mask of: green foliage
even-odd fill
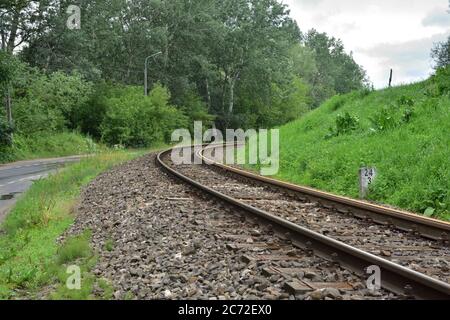
[[[340,95],[336,95],[336,96],[331,99],[330,98],[331,109],[332,111],[336,111],[338,110],[345,105],[347,97]]]
[[[415,104],[414,100],[411,97],[403,95],[397,100],[397,104],[400,108],[402,106],[413,107]]]
[[[108,239],[105,243],[105,250],[110,252],[113,251],[114,247],[114,241],[112,239]]]
[[[438,43],[433,47],[432,52],[432,57],[434,60],[436,64],[436,69],[440,69],[443,68],[450,66],[450,35],[447,40],[448,41]]]
[[[93,286],[96,280],[87,273],[96,261],[89,246],[89,233],[85,233],[78,237],[68,239],[62,246],[58,246],[57,240],[73,222],[72,210],[80,193],[81,187],[87,185],[94,177],[115,165],[131,159],[139,155],[135,153],[116,152],[103,154],[85,159],[44,180],[37,181],[24,196],[20,198],[17,204],[3,223],[0,235],[0,299],[18,298],[19,292],[24,292],[29,299],[42,287],[60,283],[58,289],[52,298],[83,298],[91,295]],[[74,291],[69,292],[64,289],[67,277],[65,265],[75,263],[75,259],[77,265],[81,266],[83,274],[82,284],[83,288],[82,292]],[[110,291],[103,282],[105,292]],[[70,294],[81,294],[75,297]]]
[[[331,126],[336,127],[336,112],[333,107],[340,98],[334,98],[298,120],[281,127],[280,134],[280,171],[277,177],[281,179],[342,195],[357,198],[359,194],[358,185],[358,170],[363,166],[377,167],[379,175],[370,192],[370,200],[437,217],[450,221],[450,154],[450,112],[450,98],[448,94],[430,96],[423,94],[436,85],[436,77],[421,83],[378,91],[363,95],[359,92],[344,95],[345,101],[337,111],[342,115],[348,114],[359,118],[359,129],[348,134],[336,136],[332,139],[323,139]],[[392,128],[387,130],[372,132],[373,120],[379,118],[375,121],[378,126]]]
[[[439,68],[436,72],[436,73],[431,79],[431,84],[428,91],[428,93],[429,91],[431,96],[439,96],[445,94],[449,94],[450,92],[450,66],[448,66],[444,68]]]
[[[92,255],[89,241],[90,243],[91,234],[89,231],[85,231],[82,235],[70,238],[58,249],[57,254],[57,263],[61,265],[70,262],[75,261],[78,259],[88,257]]]
[[[74,155],[91,154],[102,150],[101,146],[95,143],[91,138],[82,136],[78,133],[73,132],[51,133],[46,133],[44,132],[30,136],[14,135],[14,144],[8,146],[0,147],[0,163],[9,162],[19,160],[25,160],[39,158],[60,157]]]
[[[15,100],[14,110],[13,114],[15,121],[17,132],[26,135],[32,135],[38,132],[58,132],[68,129],[76,129],[76,125],[74,122],[75,116],[78,112],[78,108],[82,107],[88,100],[92,93],[92,84],[83,80],[79,74],[67,75],[60,72],[54,73],[48,76],[30,71],[25,82],[26,88],[21,89],[20,84],[16,90],[19,96]]]
[[[354,60],[352,55],[348,55],[344,50],[344,46],[341,40],[330,37],[325,33],[321,33],[313,29],[305,35],[304,44],[314,52],[314,59],[317,72],[313,73],[313,77],[310,81],[312,88],[313,106],[316,107],[329,98],[337,94],[344,94],[356,90],[364,89],[368,87],[368,82],[366,72]]]
[[[338,115],[335,120],[335,126],[330,128],[330,133],[325,138],[339,137],[337,136],[349,134],[354,131],[358,129],[360,121],[358,117],[354,115],[352,115],[348,112],[346,112],[346,113]]]
[[[13,56],[11,54],[4,51],[0,50],[0,83],[1,95],[3,95],[3,92],[6,86],[11,84],[15,79],[17,75],[20,71],[20,62]]]
[[[309,87],[304,80],[296,76],[284,87],[273,84],[272,87],[272,102],[270,108],[276,112],[276,118],[272,119],[271,123],[267,123],[268,127],[272,127],[279,124],[283,124],[295,120],[309,111],[309,107],[310,101],[308,95],[309,91]]]
[[[119,144],[136,147],[147,147],[153,144],[168,141],[173,130],[187,126],[187,117],[174,107],[169,104],[170,95],[167,89],[158,84],[151,91],[148,97],[144,97],[139,87],[132,87],[124,88],[122,94],[118,97],[114,97],[106,101],[108,108],[100,128],[102,133],[102,140],[110,145]]]
[[[375,131],[384,131],[394,129],[399,124],[392,113],[392,108],[387,107],[383,107],[378,111],[371,117],[369,119],[372,125],[372,130]]]
[[[305,109],[309,110],[336,93],[345,93],[365,86],[365,73],[345,51],[341,41],[312,30],[304,37],[294,20],[290,17],[288,7],[277,0],[257,1],[253,0],[145,1],[114,1],[95,0],[79,3],[83,16],[83,27],[81,32],[74,32],[65,27],[67,16],[50,6],[45,8],[42,15],[32,6],[27,6],[35,23],[41,23],[46,28],[33,31],[29,44],[21,51],[21,57],[32,65],[50,72],[77,70],[84,78],[96,83],[104,81],[126,85],[142,85],[142,66],[147,56],[159,50],[163,53],[149,61],[149,80],[151,84],[160,81],[171,93],[170,104],[183,111],[191,119],[201,119],[209,123],[212,118],[203,111],[206,104],[209,114],[214,116],[215,123],[220,129],[227,126],[250,127],[277,126],[303,114]],[[97,138],[103,136],[100,127],[106,114],[106,108],[93,109],[97,106],[106,106],[97,93],[91,100],[92,105],[81,104],[77,108],[79,114],[63,113],[64,117],[69,119],[69,129],[79,129]],[[280,92],[287,92],[291,95],[286,102],[289,107],[280,107]],[[113,136],[129,135],[120,128]],[[296,97],[291,93],[299,88],[299,81],[303,82]],[[19,10],[25,22],[31,17]],[[293,103],[299,99],[299,105]]]
[[[207,127],[212,125],[213,121],[215,120],[215,116],[208,113],[208,108],[207,106],[196,93],[192,91],[187,93],[183,98],[183,105],[180,109],[188,119],[190,125],[190,129],[193,130],[194,121],[202,121],[203,125]]]
[[[12,143],[11,135],[13,131],[13,129],[2,115],[0,113],[0,147],[10,146]]]

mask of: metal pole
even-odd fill
[[[145,60],[144,78],[144,92],[145,96],[148,96],[148,61],[149,59],[154,57],[160,54],[162,54],[162,52],[161,51],[147,57]]]

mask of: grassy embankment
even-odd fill
[[[5,163],[20,160],[29,160],[33,159],[59,157],[75,155],[88,154],[93,153],[105,148],[93,142],[93,140],[77,133],[68,132],[64,133],[47,133],[37,134],[31,137],[27,137],[18,135],[14,136],[14,145],[6,147],[0,147],[0,163]]]
[[[347,196],[358,198],[358,170],[365,166],[376,167],[379,175],[370,192],[369,200],[387,204],[450,221],[450,99],[448,78],[442,77],[439,81],[431,79],[421,83],[393,88],[374,92],[366,91],[335,97],[325,103],[321,107],[298,120],[280,128],[280,171],[277,178]]]
[[[74,222],[73,209],[80,194],[81,187],[87,184],[99,174],[115,165],[131,159],[144,153],[142,152],[119,151],[102,153],[83,160],[79,163],[70,166],[56,174],[35,183],[25,195],[21,198],[3,223],[0,238],[0,299],[8,299],[19,298],[24,296],[30,298],[36,297],[42,289],[51,287],[50,297],[56,299],[73,298],[77,299],[94,298],[93,291],[102,292],[97,298],[110,298],[112,293],[110,285],[104,280],[96,278],[88,271],[95,265],[96,257],[89,246],[90,236],[88,229],[82,236],[70,239],[60,247],[55,240]],[[68,275],[66,271],[67,265],[75,264],[81,267],[83,273],[81,290],[68,290],[65,285]]]

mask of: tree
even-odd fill
[[[444,68],[450,65],[450,35],[446,41],[438,43],[433,47],[431,55],[435,62],[435,69],[437,70],[441,68]],[[449,10],[447,11],[450,15],[450,0],[449,3]]]
[[[190,112],[204,105],[215,118],[217,127],[259,125],[268,123],[275,125],[283,123],[286,117],[280,117],[276,124],[275,117],[261,115],[276,115],[280,100],[278,95],[300,88],[301,95],[306,94],[308,103],[314,107],[336,93],[344,93],[364,86],[365,73],[345,51],[340,41],[312,30],[304,38],[296,23],[290,18],[288,8],[277,0],[150,0],[101,0],[81,1],[79,5],[82,13],[81,30],[71,30],[66,27],[68,5],[73,3],[69,0],[47,0],[48,6],[40,8],[42,13],[38,26],[45,26],[44,31],[38,29],[27,37],[26,45],[20,54],[21,58],[48,74],[60,71],[70,74],[74,69],[86,79],[96,83],[103,82],[131,85],[143,85],[143,65],[146,57],[159,50],[163,53],[151,62],[149,76],[150,83],[161,82],[170,92],[170,103],[194,117],[206,118],[203,112]],[[97,136],[101,133],[93,127],[98,127],[99,118],[89,116],[90,120],[82,124]],[[31,16],[22,14],[25,25],[35,26],[31,20],[25,23]],[[287,114],[300,114],[295,111]]]
[[[57,0],[51,0],[30,1],[26,0],[3,0],[0,6],[0,36],[1,40],[0,47],[2,51],[13,53],[15,49],[26,43],[32,38],[44,32],[47,26],[47,20],[48,14],[56,9],[57,5]]]
[[[217,110],[225,117],[225,127],[229,122],[227,118],[232,117],[235,110],[236,98],[236,89],[240,81],[253,83],[252,89],[256,89],[259,94],[270,91],[271,83],[275,81],[276,73],[283,69],[283,66],[287,66],[287,52],[290,46],[299,39],[300,33],[295,23],[290,18],[286,6],[281,4],[274,0],[265,0],[261,1],[251,0],[228,0],[219,2],[218,7],[219,15],[216,20],[217,34],[212,44],[211,61],[217,67],[220,90],[220,97],[218,104],[222,108]]]
[[[12,111],[12,106],[11,97],[12,85],[18,71],[18,61],[9,53],[4,51],[0,51],[0,96],[3,97],[4,103],[5,112],[8,125],[12,128],[13,124]]]
[[[346,53],[342,41],[333,37],[330,38],[326,33],[320,33],[313,29],[306,34],[304,42],[307,47],[313,50],[318,72],[316,73],[314,78],[311,83],[315,90],[314,101],[316,107],[322,102],[337,93],[343,94],[360,89],[368,85],[368,81],[365,71],[354,60],[351,54]]]
[[[432,50],[432,54],[431,55],[435,62],[435,69],[443,68],[449,65],[450,65],[450,36],[449,36],[446,42],[437,43]]]

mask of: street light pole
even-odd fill
[[[145,96],[148,96],[148,61],[149,59],[154,57],[160,54],[162,54],[162,52],[161,51],[147,57],[145,60],[144,78],[144,92]]]

